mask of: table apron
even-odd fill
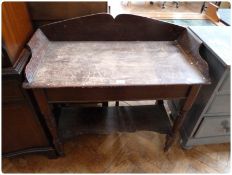
[[[127,87],[123,86],[119,87],[89,87],[81,88],[83,87],[67,88],[48,88],[44,89],[47,99],[48,103],[69,102],[92,102],[111,101],[138,100],[142,100],[165,99],[175,99],[186,98],[191,87],[190,85],[169,85],[167,86],[131,86]]]

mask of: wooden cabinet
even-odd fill
[[[26,101],[22,100],[23,101],[11,101],[3,104],[3,112],[2,110],[3,118],[2,122],[3,134],[3,143],[3,154],[13,152],[20,150],[23,150],[29,148],[41,147],[49,145],[48,140],[46,138],[45,134],[42,129],[36,115],[30,105]]]
[[[46,130],[46,126],[41,118],[40,113],[36,109],[36,105],[29,92],[22,88],[22,83],[24,79],[24,69],[30,57],[30,53],[25,47],[25,45],[32,33],[32,27],[25,3],[19,2],[3,2],[2,7],[2,29],[3,43],[2,52],[3,50],[2,59],[3,63],[2,72],[2,152],[3,156],[8,157],[29,153],[46,153],[50,155],[57,155],[52,145],[49,140],[50,135]]]
[[[16,62],[22,50],[25,46],[26,43],[32,35],[33,31],[32,25],[30,21],[29,15],[26,4],[22,2],[3,2],[2,5],[2,36],[4,48],[1,48],[5,51],[4,53],[8,55],[3,59],[3,63],[4,63],[8,62],[8,64],[2,64],[5,66],[3,67],[8,67],[13,66]],[[9,61],[8,61],[6,57],[8,57]]]
[[[23,70],[26,62],[30,55],[28,51],[24,50],[18,60],[14,67],[7,68],[3,68],[2,73],[2,150],[3,156],[9,157],[29,153],[46,153],[50,155],[56,155],[49,138],[50,136],[46,134],[46,126],[44,125],[39,113],[37,112],[36,107],[31,98],[30,93],[26,91],[22,88],[23,76]]]
[[[28,153],[36,152],[53,154],[54,155],[56,154],[49,140],[49,136],[46,131],[46,127],[43,123],[42,118],[39,113],[36,109],[36,106],[30,96],[30,92],[25,91],[22,87],[23,77],[23,71],[25,64],[29,58],[30,54],[27,50],[23,50],[23,52],[14,66],[9,68],[3,68],[2,73],[2,131],[2,148],[3,156],[13,156]]]
[[[2,75],[2,141],[2,148],[3,156],[13,156],[28,153],[40,152],[41,153],[47,153],[51,156],[56,156],[56,153],[50,140],[52,140],[51,136],[36,103],[31,94],[31,92],[22,88],[24,77],[24,69],[30,57],[30,51],[26,49],[26,45],[33,33],[33,25],[36,26],[43,24],[78,16],[87,15],[93,13],[107,12],[107,2],[72,2],[68,3],[62,2],[56,3],[48,2],[44,3],[40,2],[2,2],[2,60],[3,64]]]

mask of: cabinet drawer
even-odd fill
[[[205,117],[198,130],[195,135],[196,138],[205,137],[221,136],[230,135],[230,116],[223,116],[217,117],[219,116],[215,117]]]
[[[230,73],[228,73],[223,82],[222,83],[222,84],[219,89],[219,93],[230,93]]]
[[[229,114],[230,112],[230,94],[226,94],[224,95],[219,95],[215,96],[210,105],[206,113],[209,114],[224,113],[225,113]]]

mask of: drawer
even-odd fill
[[[219,116],[221,117],[216,116],[214,117],[205,117],[198,130],[195,135],[196,138],[205,137],[221,136],[230,135],[230,116]]]
[[[222,83],[222,84],[219,89],[220,90],[218,90],[220,94],[221,91],[221,93],[225,92],[223,93],[230,93],[230,72],[229,72]]]
[[[15,99],[22,99],[23,97],[23,96],[20,85],[18,84],[16,80],[6,80],[8,81],[4,81],[3,84],[2,89],[3,101]]]
[[[224,113],[229,114],[230,112],[230,94],[227,94],[223,95],[216,95],[209,106],[207,112],[205,113],[209,114]]]

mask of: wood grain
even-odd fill
[[[196,57],[187,56],[179,44],[171,41],[161,41],[145,42],[141,41],[133,42],[129,41],[129,42],[122,41],[118,42],[114,41],[100,42],[102,41],[88,42],[66,42],[49,42],[47,48],[39,52],[38,45],[34,48],[30,46],[33,53],[32,59],[27,66],[27,68],[31,67],[34,71],[33,79],[27,78],[29,82],[30,87],[83,87],[110,86],[159,85],[194,84],[207,83],[207,78],[199,70],[201,66],[195,66],[195,62],[200,62],[201,58],[197,60],[191,59]],[[31,77],[31,74],[27,72],[26,68],[26,75]],[[38,55],[43,51],[44,55]],[[36,69],[34,62],[38,64]],[[41,44],[42,48],[46,44]],[[203,70],[207,73],[207,69]],[[207,67],[207,63],[204,67]]]
[[[180,26],[140,16],[125,14],[120,14],[114,18],[111,15],[104,13],[101,14],[94,14],[86,16],[74,18],[50,24],[40,27],[41,30],[47,38],[51,41],[172,41],[176,40],[181,33],[186,29]]]
[[[31,35],[33,31],[29,16],[27,9],[26,4],[22,2],[3,2],[2,5],[2,32],[3,38],[9,58],[13,65],[15,63],[20,53]]]
[[[176,40],[179,36],[186,29],[182,27],[160,21],[133,15],[122,14],[114,18],[110,15],[106,14],[96,14],[63,21],[43,26],[37,31],[29,42],[29,46],[32,51],[32,62],[42,57],[37,54],[40,50],[45,53],[42,60],[37,69],[30,62],[27,66],[25,71],[27,80],[24,87],[27,88],[34,88],[33,91],[42,112],[53,137],[53,142],[58,151],[62,156],[63,152],[57,131],[57,127],[53,121],[54,119],[52,113],[49,108],[48,101],[81,102],[89,102],[117,100],[169,99],[171,95],[177,98],[182,98],[183,96],[176,96],[176,91],[171,87],[180,88],[186,87],[182,92],[186,95],[186,89],[196,84],[208,84],[209,82],[198,70],[190,69],[193,62],[188,63],[187,59],[176,59],[180,57],[172,53],[178,53],[176,48],[166,46],[177,46],[172,41]],[[181,120],[176,121],[174,127],[173,134],[168,137],[166,142],[165,151],[168,150],[176,138],[175,136],[178,131],[187,112],[194,100],[186,101],[187,108],[180,112],[180,116]],[[185,39],[187,43],[191,42],[195,47],[187,45],[185,54],[189,57],[193,53],[198,52],[199,48],[199,43],[194,40]],[[47,37],[50,43],[46,49],[42,49],[44,45],[39,38],[45,38],[44,35]],[[58,89],[61,93],[55,94],[56,97],[62,97],[50,99],[49,91],[53,92]],[[169,65],[164,64],[166,58],[168,58]],[[145,91],[145,88],[155,88],[150,91]],[[81,88],[84,93],[78,93]],[[47,58],[54,58],[49,62]],[[38,93],[39,90],[44,91],[44,93]],[[71,91],[71,98],[67,98]],[[162,55],[159,50],[164,50]],[[169,55],[174,56],[174,58],[169,58]],[[44,72],[39,77],[40,71]],[[67,77],[66,72],[71,73]],[[188,37],[195,37],[192,35],[188,35]],[[76,62],[71,63],[70,59]],[[38,40],[40,44],[35,44]],[[80,41],[90,41],[81,43]],[[99,41],[109,41],[104,43]],[[73,54],[73,50],[78,52]],[[72,66],[77,64],[77,68]],[[68,52],[68,59],[63,59],[67,57]],[[61,71],[63,68],[65,72]],[[130,88],[133,92],[131,94]],[[175,61],[170,63],[171,60]],[[146,43],[141,41],[147,41]]]
[[[107,1],[102,1],[104,2],[27,2],[28,9],[30,13],[33,24],[36,27],[46,24],[61,20],[63,20],[76,17],[99,13],[106,13],[107,11]]]
[[[230,145],[226,144],[208,145],[195,147],[191,150],[182,150],[176,145],[173,146],[173,150],[165,154],[163,152],[163,143],[165,139],[165,135],[157,134],[153,132],[138,132],[134,133],[125,133],[106,135],[83,135],[74,140],[71,140],[64,145],[66,156],[55,160],[50,160],[43,156],[37,155],[29,155],[11,159],[3,159],[2,170],[6,173],[85,173],[228,173],[230,169]]]
[[[9,159],[3,159],[2,167],[2,171],[6,173],[228,173],[230,170],[230,144],[221,144],[197,146],[190,150],[185,150],[181,149],[178,143],[174,144],[171,151],[164,154],[163,151],[163,143],[165,140],[165,136],[154,132],[146,131],[140,131],[142,132],[128,133],[118,133],[105,135],[87,134],[77,137],[75,139],[67,141],[63,146],[67,156],[49,161],[45,156],[37,155],[30,155]],[[120,106],[143,105],[153,105],[156,101],[120,101]],[[115,102],[110,102],[108,106],[114,106]]]
[[[64,154],[63,151],[63,146],[58,135],[57,129],[56,126],[56,122],[52,112],[51,113],[50,107],[46,99],[46,97],[43,90],[39,89],[35,89],[34,88],[33,93],[35,97],[41,112],[46,122],[48,128],[52,136],[52,141],[58,153],[58,154],[62,156]]]
[[[44,130],[45,128],[41,119],[33,105],[33,101],[29,93],[22,88],[23,75],[23,71],[26,64],[30,56],[30,52],[24,49],[21,53],[17,62],[14,66],[15,67],[5,68],[2,69],[2,79],[3,83],[2,88],[2,135],[2,156],[6,157],[35,152],[46,153],[50,152],[54,152],[54,150],[51,146],[49,141],[48,136]]]
[[[206,12],[205,12],[208,18],[215,23],[219,22],[219,18],[217,14],[218,6],[214,5],[216,4],[210,3],[209,3],[207,8]]]

